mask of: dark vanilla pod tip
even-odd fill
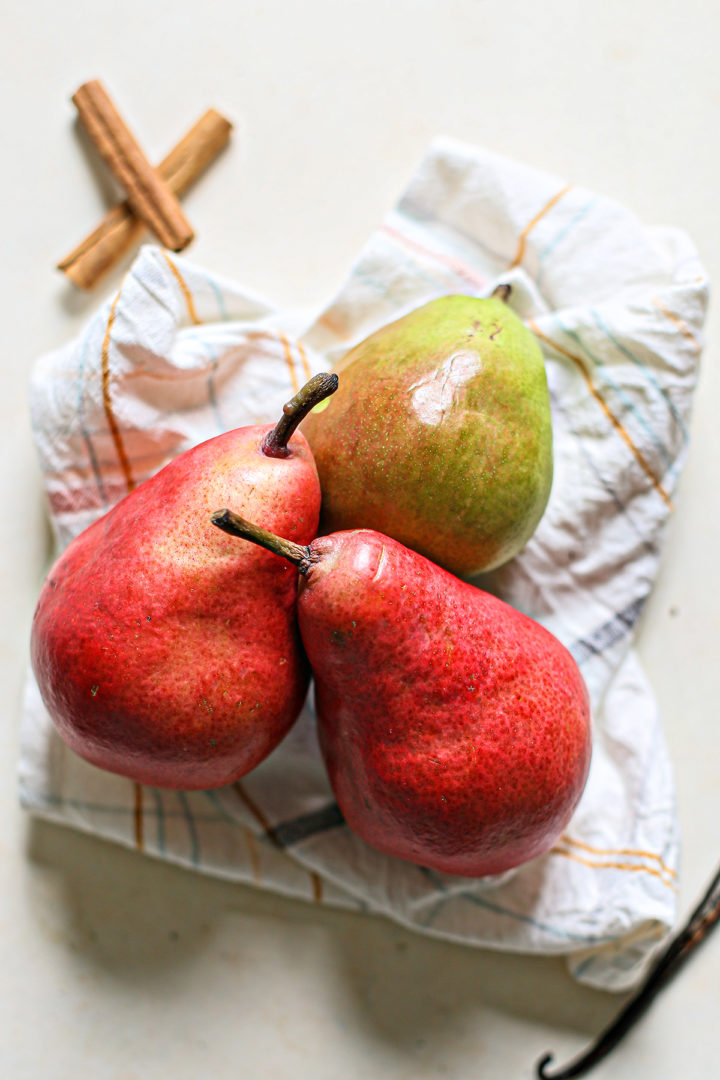
[[[553,1053],[547,1053],[536,1063],[536,1074],[539,1080],[572,1080],[585,1075],[611,1052],[644,1014],[658,994],[679,970],[691,954],[707,937],[720,920],[720,869],[718,869],[702,897],[682,928],[670,941],[656,959],[644,981],[610,1024],[586,1050],[566,1065],[551,1072],[547,1071],[554,1059]]]

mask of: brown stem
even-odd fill
[[[280,537],[255,525],[228,509],[223,509],[212,513],[211,522],[226,533],[252,542],[284,558],[296,566],[301,574],[306,574],[312,562],[311,554],[309,548]]]
[[[114,176],[126,192],[128,202],[137,216],[143,220],[164,246],[174,251],[179,251],[186,247],[194,237],[193,231],[171,189],[149,163],[143,151],[101,83],[96,79],[83,84],[71,98],[77,109],[80,120],[99,153]]]
[[[512,287],[509,283],[503,283],[496,286],[490,297],[498,299],[506,303],[511,295]]]
[[[682,929],[671,941],[656,960],[644,982],[636,993],[627,1003],[612,1023],[584,1053],[557,1072],[547,1072],[546,1068],[554,1058],[550,1052],[537,1062],[537,1076],[542,1080],[572,1080],[583,1075],[599,1062],[605,1058],[644,1013],[662,988],[669,982],[692,952],[707,936],[713,927],[720,919],[720,868],[702,898]]]
[[[287,457],[290,453],[287,444],[299,424],[314,407],[337,390],[338,376],[333,373],[321,373],[310,379],[283,407],[283,414],[274,429],[265,436],[262,443],[262,453],[272,457]]]

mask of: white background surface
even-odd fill
[[[92,3],[0,0],[0,78],[2,82],[2,374],[0,563],[5,721],[0,730],[0,1075],[16,1080],[138,1080],[247,1077],[275,1080],[409,1080],[531,1077],[534,1060],[549,1048],[564,1062],[611,1018],[622,999],[575,986],[561,962],[472,951],[420,938],[377,919],[350,916],[198,877],[64,829],[26,821],[17,807],[15,776],[19,706],[30,619],[48,553],[43,501],[26,410],[26,378],[35,355],[68,339],[118,280],[117,274],[90,297],[75,292],[52,267],[97,221],[112,191],[76,130],[69,96],[86,78],[103,78],[152,158],[159,158],[211,104],[236,121],[233,144],[183,203],[199,237],[187,254],[284,304],[318,304],[334,291],[366,237],[397,196],[433,134],[446,133],[502,152],[624,201],[648,223],[683,225],[695,239],[713,282],[720,280],[719,184],[720,13],[704,0],[606,0],[600,5],[562,0],[302,0]],[[717,553],[720,547],[717,319],[711,316],[689,455],[665,549],[660,580],[644,614],[638,645],[662,709],[675,766],[684,843],[681,910],[687,912],[719,859],[720,773]],[[717,1075],[720,935],[697,955],[633,1034],[593,1076],[620,1080]]]

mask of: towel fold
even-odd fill
[[[434,140],[399,201],[365,245],[338,293],[322,310],[310,314],[279,309],[243,287],[153,246],[143,248],[116,295],[103,304],[74,342],[36,362],[31,381],[32,423],[59,550],[132,488],[192,445],[232,427],[273,421],[292,392],[373,330],[436,296],[457,292],[486,296],[499,281],[512,282],[511,305],[537,334],[546,359],[554,423],[555,476],[550,503],[534,538],[519,556],[482,583],[547,626],[572,651],[588,685],[594,712],[594,754],[586,791],[566,832],[547,855],[499,878],[468,879],[439,874],[378,854],[344,825],[328,784],[315,738],[312,693],[293,732],[261,766],[235,785],[212,792],[186,793],[143,788],[94,768],[73,754],[56,735],[30,673],[25,691],[19,769],[21,803],[34,814],[95,833],[194,869],[327,904],[383,914],[419,931],[474,945],[531,953],[564,954],[574,977],[597,987],[625,990],[635,982],[676,917],[678,827],[671,767],[655,702],[632,647],[635,625],[657,574],[663,535],[685,454],[707,302],[707,280],[693,245],[679,229],[643,227],[627,208],[548,174],[451,139]]]

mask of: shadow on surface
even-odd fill
[[[445,1044],[465,1028],[482,1042],[482,1027],[488,1013],[503,1014],[590,1038],[619,1011],[623,998],[581,986],[571,979],[561,958],[538,958],[464,947],[418,935],[384,919],[333,910],[181,869],[86,835],[33,818],[28,822],[27,851],[32,869],[52,879],[53,911],[32,887],[30,900],[40,926],[85,967],[96,967],[116,980],[142,987],[174,979],[206,952],[232,963],[237,980],[253,977],[245,961],[248,932],[282,936],[287,962],[296,970],[306,963],[309,948],[315,968],[322,961],[337,998],[338,1010],[375,1041],[381,1040],[405,1058],[429,1044]]]

